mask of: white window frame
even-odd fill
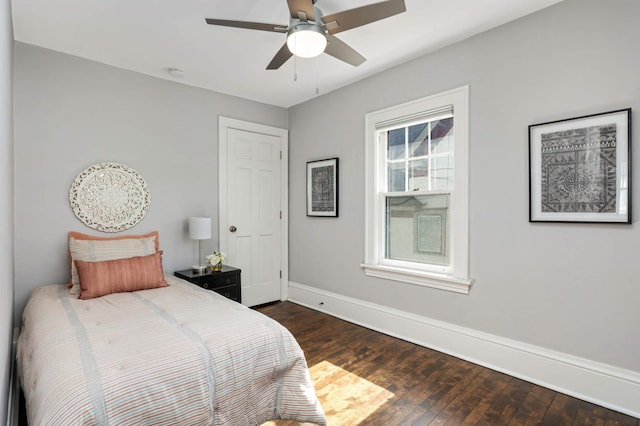
[[[471,284],[469,277],[468,173],[469,161],[469,86],[463,86],[458,88],[381,110],[366,114],[365,120],[365,259],[362,265],[365,275],[460,293],[468,294]],[[454,188],[450,197],[450,265],[445,268],[413,262],[390,261],[386,259],[384,250],[385,194],[380,188],[386,188],[385,177],[385,151],[380,147],[385,138],[378,138],[379,130],[387,123],[414,123],[421,117],[427,117],[444,108],[452,108],[454,116]]]

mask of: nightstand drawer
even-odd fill
[[[194,276],[189,278],[189,281],[202,287],[206,289],[214,289],[220,287],[226,286],[237,285],[238,281],[238,274],[232,273],[225,273],[212,273],[200,276]]]
[[[224,274],[216,273],[212,273],[207,277],[207,281],[210,286],[218,287],[219,286],[225,286],[236,285],[239,280],[239,274],[231,273]]]
[[[238,291],[237,286],[230,286],[226,287],[222,287],[213,289],[216,293],[220,294],[223,296],[232,300],[238,301]]]

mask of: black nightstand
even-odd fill
[[[224,264],[221,271],[213,272],[208,267],[207,272],[198,274],[189,269],[174,272],[174,276],[188,281],[205,289],[212,290],[230,299],[241,303],[241,270]]]

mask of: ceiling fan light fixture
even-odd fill
[[[317,25],[306,23],[302,23],[292,27],[288,32],[287,41],[287,45],[291,53],[299,57],[306,58],[312,58],[318,56],[324,52],[327,44],[327,40],[323,30]]]

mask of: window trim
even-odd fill
[[[469,225],[468,212],[469,160],[469,85],[454,89],[366,114],[365,119],[365,258],[362,267],[366,275],[423,286],[468,294],[472,282],[469,277]],[[384,257],[381,226],[385,218],[379,208],[383,175],[377,170],[383,170],[385,158],[381,156],[377,137],[379,129],[391,123],[411,122],[448,107],[453,107],[455,136],[454,147],[454,189],[451,204],[451,238],[451,266],[447,273],[443,273],[425,270],[421,268],[390,266],[383,262]]]

